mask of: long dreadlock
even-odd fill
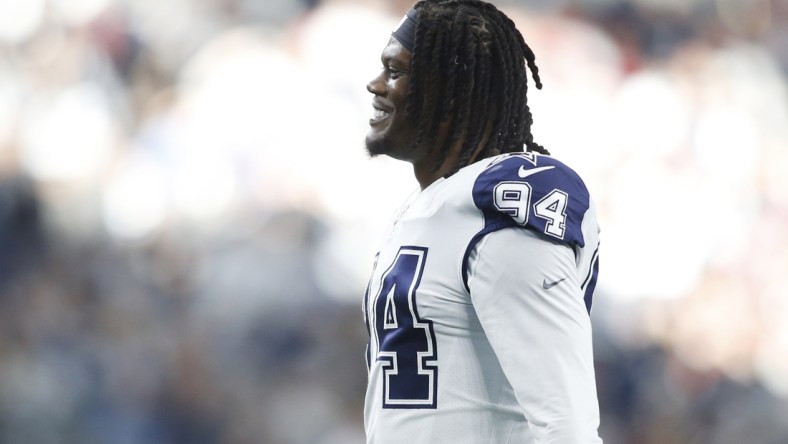
[[[440,149],[444,157],[434,167],[436,171],[444,161],[451,145],[463,138],[457,162],[447,176],[476,160],[502,153],[528,151],[550,154],[545,148],[534,142],[531,128],[533,121],[527,101],[527,80],[526,63],[530,70],[537,88],[542,87],[534,55],[511,19],[491,4],[477,0],[422,0],[414,6],[418,14],[410,73],[413,79],[419,79],[410,83],[407,100],[406,112],[417,127],[416,145],[426,144],[433,150]],[[448,124],[448,135],[437,148],[440,124]]]

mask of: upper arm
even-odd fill
[[[537,234],[545,240],[567,246],[574,252],[577,265],[581,269],[581,262],[591,262],[597,260],[593,256],[598,244],[598,229],[596,217],[589,193],[582,179],[570,168],[552,157],[528,153],[518,153],[499,157],[476,178],[472,192],[473,203],[483,216],[483,226],[467,245],[462,266],[463,279],[467,289],[468,259],[476,244],[491,233],[508,228],[524,229]],[[586,303],[589,311],[594,285],[584,285],[589,289],[586,295]]]
[[[511,228],[490,233],[480,240],[469,256],[468,283],[474,308],[489,341],[535,435],[544,439],[537,442],[599,442],[596,431],[599,419],[593,363],[590,319],[586,311],[573,249],[566,244],[550,241],[530,230]]]

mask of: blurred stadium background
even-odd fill
[[[0,444],[189,444],[193,443],[359,444],[363,441],[362,406],[366,375],[360,303],[378,236],[393,210],[416,186],[407,164],[366,158],[362,143],[372,109],[364,84],[380,69],[379,54],[409,0],[0,0]],[[511,15],[535,51],[545,87],[531,92],[537,140],[584,175],[600,207],[603,230],[602,272],[593,313],[603,436],[608,444],[788,444],[788,27],[788,2],[780,0],[504,0],[495,2]]]

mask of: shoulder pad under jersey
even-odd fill
[[[475,204],[484,214],[486,232],[512,226],[521,226],[543,234],[558,241],[574,246],[585,246],[581,226],[583,218],[589,206],[589,193],[581,178],[570,168],[553,157],[527,152],[510,154],[497,157],[477,178],[473,187],[473,199]]]

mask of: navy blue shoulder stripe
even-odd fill
[[[581,227],[584,216],[590,205],[589,193],[583,181],[575,171],[553,157],[526,152],[512,154],[496,158],[475,180],[472,192],[475,206],[481,210],[484,218],[483,228],[473,237],[467,247],[463,260],[463,280],[467,290],[467,266],[470,253],[481,238],[490,233],[507,227],[519,227],[532,230],[553,240],[564,243],[572,247],[583,247],[585,243]]]

